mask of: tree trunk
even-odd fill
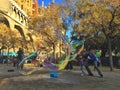
[[[7,56],[9,56],[9,48],[8,46]]]
[[[31,42],[33,50],[34,52],[35,50],[35,48],[33,42]]]
[[[108,51],[109,55],[110,67],[110,71],[113,71],[113,60],[111,47],[111,40],[108,36],[107,40],[108,42]]]
[[[101,47],[102,50],[101,57],[105,57],[106,53],[108,50],[108,46],[106,40],[103,45]]]
[[[61,57],[62,55],[61,51],[62,53],[62,41],[60,41],[59,46],[59,56],[57,57]]]
[[[56,60],[56,55],[55,44],[53,44],[53,55]]]
[[[70,53],[70,49],[71,48],[67,47],[67,55],[71,54]]]
[[[13,48],[12,46],[13,49],[13,52],[15,52],[15,46],[13,44]]]

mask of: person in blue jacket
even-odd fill
[[[98,67],[98,63],[100,63],[98,58],[95,54],[96,50],[92,49],[91,48],[89,53],[86,52],[86,55],[84,55],[85,61],[84,60],[85,64],[85,67],[87,71],[90,76],[93,76],[93,74],[89,68],[90,63],[91,63],[95,66],[94,67],[97,71],[101,78],[102,76],[103,78],[103,75],[101,71]]]

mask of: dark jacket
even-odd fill
[[[23,52],[24,51],[20,50],[16,53],[18,54],[17,58],[20,60],[24,59],[23,58]]]

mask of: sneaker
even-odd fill
[[[87,75],[91,76],[94,76],[92,73]]]
[[[84,76],[83,72],[81,75],[82,76]]]
[[[103,76],[101,73],[100,77],[102,78]]]

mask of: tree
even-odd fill
[[[54,55],[56,58],[55,53],[55,49],[59,40],[55,37],[57,37],[55,33],[55,30],[59,30],[61,31],[63,30],[62,25],[61,13],[59,5],[55,5],[55,4],[52,6],[47,7],[49,8],[40,8],[41,11],[42,9],[42,11],[39,16],[39,17],[32,18],[31,22],[29,24],[29,28],[34,30],[34,32],[37,37],[38,39],[39,37],[40,42],[37,41],[38,44],[42,43],[40,44],[42,45],[38,45],[40,49],[41,48],[50,46],[49,47],[49,48],[53,47]]]
[[[81,32],[82,32],[87,35],[93,35],[97,32],[100,32],[104,34],[108,44],[109,57],[110,61],[110,69],[112,72],[113,68],[113,65],[111,44],[111,40],[115,38],[116,34],[117,36],[119,31],[120,33],[120,10],[119,12],[120,8],[120,1],[118,0],[98,0],[94,1],[94,0],[93,1],[87,0],[78,0],[80,1],[76,3],[77,7],[80,11],[80,12],[84,14],[84,16],[85,17],[81,18],[78,31]]]
[[[13,30],[12,30],[4,24],[2,23],[0,23],[1,28],[0,26],[0,33],[1,31],[0,36],[0,42],[3,48],[4,47],[8,47],[6,48],[8,51],[9,54],[9,51],[12,47],[14,52],[15,52],[15,47],[17,46],[20,44],[17,45],[18,41],[20,36],[17,31]]]

